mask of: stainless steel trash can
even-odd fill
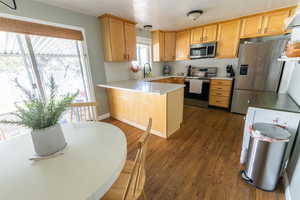
[[[272,124],[262,123],[255,123],[252,127],[250,132],[251,134],[249,147],[245,170],[242,173],[242,177],[244,180],[260,189],[267,191],[275,191],[277,183],[279,178],[282,174],[283,164],[284,155],[291,135],[287,130],[281,127]]]

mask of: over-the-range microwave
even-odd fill
[[[216,48],[217,44],[216,42],[212,42],[210,43],[198,44],[194,44],[190,46],[190,57],[191,59],[208,58],[212,58],[216,56]]]

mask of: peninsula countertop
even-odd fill
[[[105,84],[99,84],[97,85],[98,87],[109,88],[119,89],[137,92],[149,93],[154,94],[164,95],[165,94],[176,90],[185,87],[185,85],[181,84],[166,83],[162,83],[152,82],[145,80],[127,80],[123,81],[117,81],[109,82]]]

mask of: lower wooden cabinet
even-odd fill
[[[210,90],[209,101],[209,105],[219,107],[226,108],[230,108],[231,94],[233,82],[232,80],[220,80],[214,79],[216,80],[211,80]]]
[[[182,84],[184,84],[184,78],[180,77],[169,77],[171,78],[166,78],[155,80],[150,81],[152,82],[167,83]]]

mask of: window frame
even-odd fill
[[[95,89],[94,84],[91,67],[90,60],[89,61],[90,58],[86,41],[86,35],[85,30],[83,27],[71,25],[62,24],[49,21],[42,20],[30,18],[28,17],[18,16],[5,13],[0,13],[0,17],[3,17],[8,19],[19,20],[26,22],[32,23],[36,23],[38,24],[52,26],[60,28],[70,29],[76,31],[80,31],[82,34],[83,38],[84,39],[79,42],[83,43],[79,46],[81,46],[80,50],[82,54],[81,58],[84,58],[83,63],[84,61],[84,65],[86,68],[86,76],[89,90],[89,95],[90,101],[96,101]]]
[[[144,65],[142,65],[141,60],[140,52],[137,51],[140,51],[139,45],[143,45],[148,46],[149,50],[148,53],[148,57],[149,59],[147,63],[149,63],[151,68],[152,68],[152,40],[149,38],[137,36],[137,40],[136,45],[137,43],[136,48],[137,54],[136,58],[138,58],[134,61],[132,62],[137,62],[140,67],[144,68]]]

